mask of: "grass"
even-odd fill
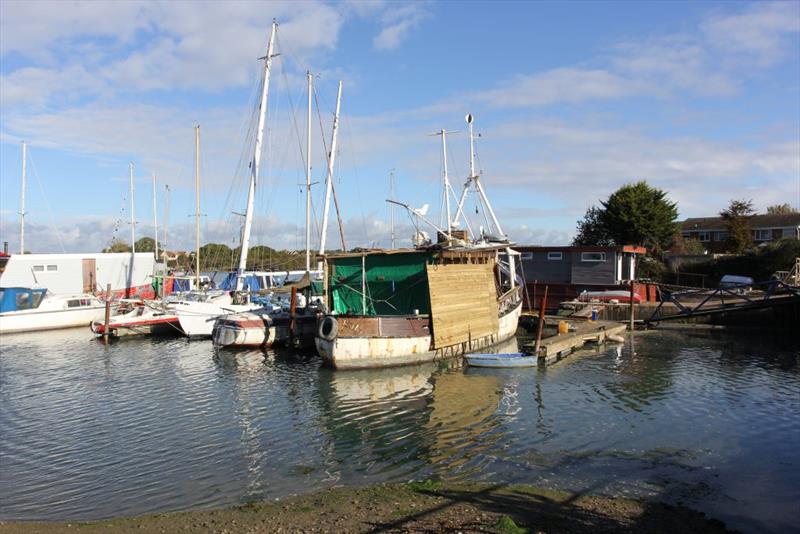
[[[518,526],[508,515],[502,515],[495,525],[495,528],[500,532],[507,534],[529,534],[529,529],[522,527]]]
[[[433,491],[438,490],[441,486],[441,482],[428,479],[421,481],[408,482],[407,486],[410,490],[416,492]]]

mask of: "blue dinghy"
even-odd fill
[[[475,367],[498,368],[533,367],[537,366],[537,357],[523,353],[504,353],[502,354],[469,354],[464,356],[467,364]]]

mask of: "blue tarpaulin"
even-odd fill
[[[262,289],[259,278],[255,275],[251,274],[243,275],[243,290],[248,291],[258,291]],[[228,290],[236,290],[237,274],[235,273],[229,273],[222,281],[219,285],[219,289]]]
[[[180,279],[176,278],[173,282],[173,292],[182,292],[190,290],[190,281],[187,279]]]

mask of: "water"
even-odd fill
[[[744,531],[797,531],[796,505],[800,500],[800,341],[772,339],[769,334],[647,333],[622,346],[583,351],[548,369],[491,370],[446,368],[433,365],[378,371],[342,372],[325,369],[317,357],[259,352],[215,353],[210,343],[170,339],[128,339],[104,347],[82,329],[37,335],[5,336],[0,344],[0,519],[87,519],[228,505],[255,499],[271,499],[333,486],[430,478],[528,483],[572,491],[657,499],[689,505]]]

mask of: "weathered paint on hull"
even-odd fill
[[[465,343],[433,350],[431,350],[431,335],[404,337],[338,337],[331,341],[316,336],[315,342],[318,352],[325,361],[337,369],[358,369],[397,366],[424,363],[454,357],[470,351],[483,349],[507,340],[515,334],[523,303],[519,302],[513,309],[499,319],[498,331],[491,335]]]

